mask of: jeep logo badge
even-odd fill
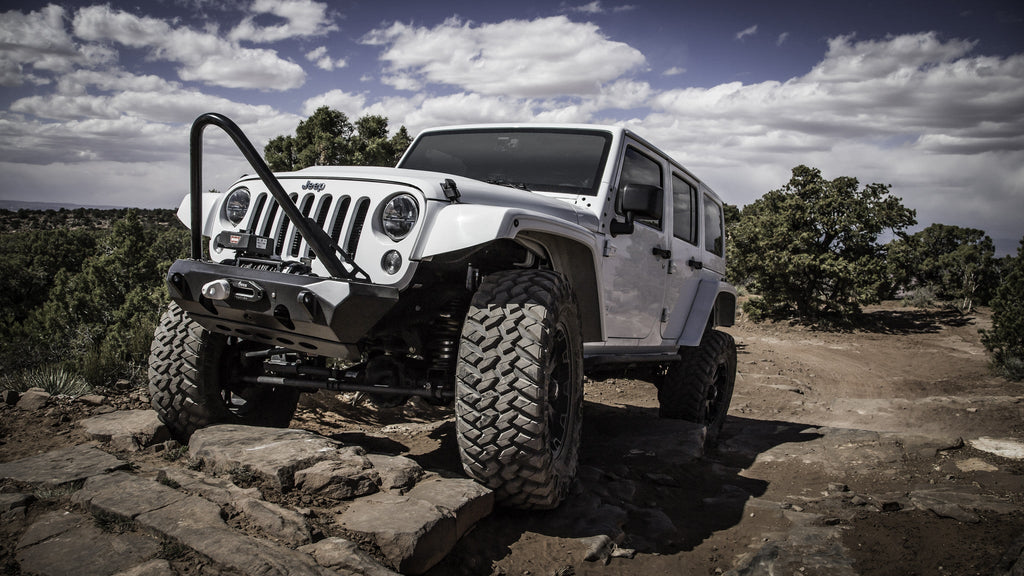
[[[327,184],[320,182],[315,183],[311,181],[307,181],[306,183],[302,185],[301,190],[313,190],[318,192],[324,190]]]

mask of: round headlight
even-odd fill
[[[381,222],[383,231],[394,241],[398,241],[406,237],[412,230],[418,218],[418,206],[415,199],[411,195],[401,194],[390,199],[386,204],[381,214]]]
[[[237,226],[242,222],[249,208],[250,202],[250,194],[248,190],[244,188],[239,188],[230,193],[224,205],[224,217],[233,225]]]

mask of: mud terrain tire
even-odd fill
[[[724,424],[733,392],[736,374],[736,346],[732,335],[716,330],[709,330],[704,336],[699,347],[684,347],[680,349],[681,360],[671,363],[658,389],[659,413],[660,417],[686,420],[707,426],[706,445],[713,446],[716,442]]]
[[[456,385],[456,428],[461,460],[466,474],[494,490],[496,500],[503,505],[523,509],[549,509],[557,507],[567,494],[575,476],[579,454],[583,392],[582,341],[580,314],[573,292],[561,274],[542,270],[516,270],[494,273],[484,278],[471,303],[461,336]]]
[[[149,364],[149,389],[152,405],[175,439],[185,443],[195,430],[214,424],[225,423],[275,427],[286,427],[295,413],[299,392],[292,388],[254,387],[242,383],[240,379],[244,374],[255,375],[261,370],[258,363],[248,368],[240,355],[242,351],[260,349],[260,345],[210,332],[194,321],[173,301],[161,318],[152,343]]]

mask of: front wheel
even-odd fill
[[[471,303],[462,331],[457,372],[456,399],[456,428],[461,460],[467,474],[493,490],[497,501],[506,506],[527,509],[550,509],[558,506],[567,495],[578,467],[583,393],[581,319],[574,295],[565,278],[555,272],[540,270],[515,270],[495,273],[484,278]]]
[[[658,390],[661,417],[681,419],[707,426],[706,444],[711,446],[715,444],[724,424],[733,393],[736,374],[736,346],[732,335],[716,330],[708,330],[702,339],[699,347],[683,347],[680,352],[681,360],[671,363]]]
[[[299,393],[298,389],[283,387],[268,387],[244,383],[243,377],[262,375],[262,360],[246,359],[244,352],[259,350],[265,346],[236,338],[210,332],[194,321],[173,301],[163,315],[154,336],[149,363],[149,390],[153,407],[174,437],[184,443],[198,429],[214,424],[227,423],[275,427],[287,427],[295,411]]]

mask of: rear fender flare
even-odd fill
[[[699,346],[706,329],[711,325],[720,326],[730,326],[734,324],[736,305],[736,289],[731,285],[719,279],[704,278],[700,280],[697,291],[690,308],[682,333],[677,341],[679,346]]]

